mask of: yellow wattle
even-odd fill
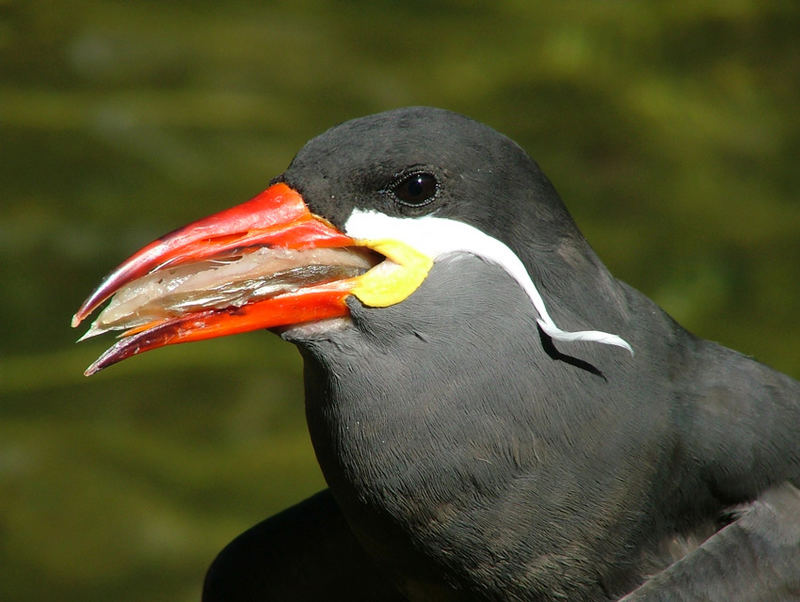
[[[433,264],[431,258],[402,242],[390,239],[381,240],[357,240],[358,244],[372,249],[382,254],[395,265],[382,263],[357,278],[357,284],[350,292],[366,305],[373,307],[387,307],[403,301],[415,291],[425,279]]]

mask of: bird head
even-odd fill
[[[460,254],[472,255],[503,269],[530,299],[530,311],[545,334],[562,341],[587,340],[632,349],[620,336],[595,330],[567,331],[556,325],[537,286],[537,279],[573,279],[576,272],[589,272],[601,268],[546,176],[516,143],[488,127],[450,111],[415,106],[348,121],[311,140],[266,190],[249,201],[181,227],[147,245],[113,270],[75,313],[73,327],[111,298],[83,338],[121,329],[120,339],[85,371],[89,375],[130,356],[162,346],[266,328],[280,328],[311,324],[323,329],[348,320],[352,300],[371,308],[385,308],[405,303],[425,281],[435,263]]]

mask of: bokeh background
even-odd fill
[[[0,575],[0,600],[198,600],[204,570],[217,551],[244,528],[324,487],[304,425],[300,362],[295,349],[264,332],[169,348],[136,357],[87,380],[81,372],[111,341],[76,344],[69,317],[100,277],[139,246],[178,225],[242,201],[263,189],[308,138],[345,119],[404,105],[427,104],[450,108],[490,124],[520,142],[549,174],[588,238],[616,275],[646,292],[693,332],[725,343],[800,378],[800,199],[800,16],[797,3],[739,0],[674,3],[402,1],[152,2],[1,0],[0,5]]]

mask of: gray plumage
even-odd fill
[[[308,578],[324,584],[330,598],[368,599],[383,585],[382,599],[397,595],[393,582],[409,600],[612,600],[632,592],[629,600],[730,599],[731,592],[746,592],[750,599],[800,599],[800,440],[800,383],[753,360],[688,333],[644,295],[613,277],[585,241],[547,178],[514,142],[485,126],[446,111],[412,107],[348,122],[309,142],[279,179],[300,191],[313,211],[342,226],[354,206],[408,217],[430,213],[472,224],[508,245],[521,258],[558,325],[568,330],[599,329],[621,335],[636,353],[594,343],[555,343],[538,329],[531,301],[502,267],[465,253],[439,260],[421,287],[401,304],[370,309],[351,297],[351,323],[324,331],[290,327],[282,336],[298,345],[305,361],[306,409],[311,437],[330,492],[288,520],[280,514],[265,532],[288,545],[303,564],[302,542],[291,542],[291,532],[300,531],[312,549],[316,537],[343,541],[338,563],[352,567],[349,571],[307,566]],[[205,600],[234,600],[243,574],[259,569],[277,587],[293,557],[256,563],[241,542],[234,542],[211,567]],[[440,185],[435,202],[420,208],[398,205],[387,191],[393,179],[411,167],[435,174]],[[711,534],[711,538],[689,553],[674,543]],[[368,592],[342,576],[369,572]],[[319,514],[335,517],[333,534],[315,519]],[[293,599],[315,599],[299,582]],[[273,600],[263,582],[259,595]]]

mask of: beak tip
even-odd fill
[[[83,373],[87,377],[93,376],[95,374],[115,362],[114,361],[108,362],[107,357],[108,353],[106,352],[100,357],[87,367]]]
[[[80,325],[86,318],[95,308],[97,305],[92,303],[92,297],[89,297],[78,309],[74,314],[71,319],[71,327],[74,328]]]

